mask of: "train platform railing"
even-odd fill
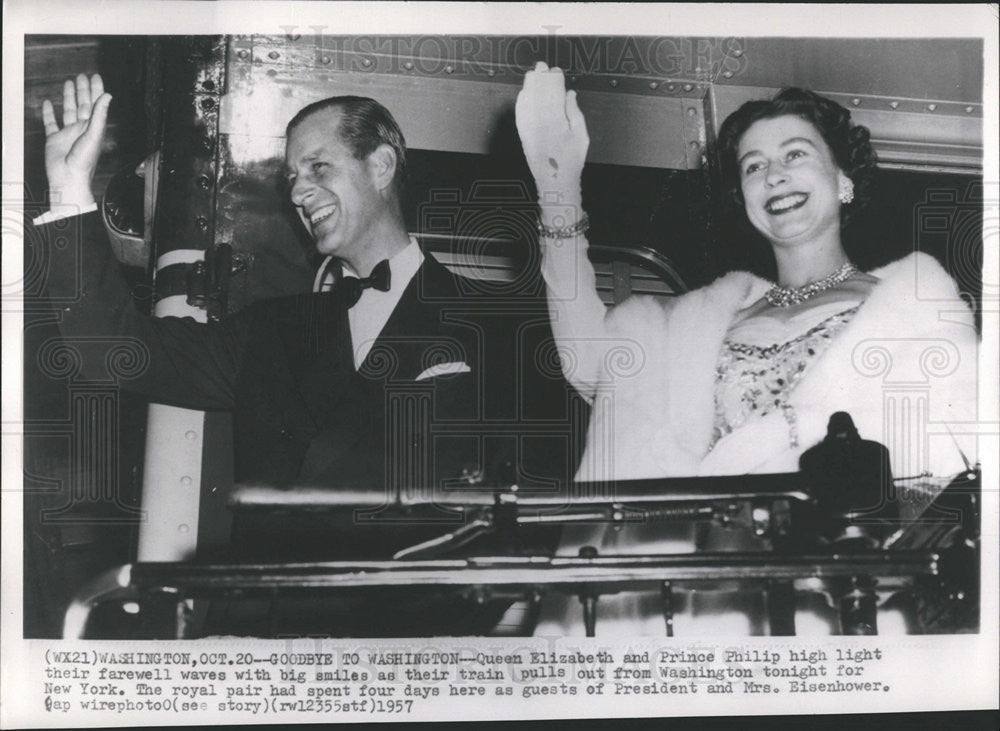
[[[190,599],[274,597],[287,592],[326,594],[400,588],[462,589],[479,598],[508,597],[537,605],[547,593],[578,595],[583,605],[586,632],[593,637],[600,617],[600,596],[628,591],[659,591],[666,635],[672,635],[675,593],[724,582],[767,594],[770,634],[793,635],[796,595],[820,592],[838,610],[842,634],[876,634],[878,605],[903,591],[918,594],[923,632],[974,631],[978,616],[979,472],[969,472],[951,481],[928,505],[922,516],[892,530],[892,525],[841,528],[843,517],[820,514],[802,473],[714,478],[675,478],[618,482],[611,500],[586,483],[574,483],[577,499],[570,502],[552,495],[519,495],[511,487],[462,491],[434,501],[435,507],[474,507],[462,529],[442,533],[439,540],[411,547],[389,560],[273,562],[140,562],[112,569],[88,584],[67,610],[64,637],[85,638],[92,609],[106,602],[116,602],[136,608],[151,598],[174,609],[163,613],[161,637],[198,636],[187,612]],[[462,544],[460,530],[480,532],[536,524],[570,524],[578,521],[620,523],[651,520],[740,524],[769,539],[772,549],[663,554],[603,555],[592,549],[575,556],[450,556],[447,551]],[[246,486],[231,498],[235,510],[354,511],[376,507],[405,510],[422,507],[427,500],[355,490],[343,492]],[[831,519],[841,532],[839,539],[816,539],[827,534]]]

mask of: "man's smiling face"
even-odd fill
[[[341,112],[335,109],[324,109],[306,117],[289,134],[286,150],[286,168],[292,201],[300,217],[314,239],[319,253],[349,259],[353,251],[364,245],[383,207],[383,201],[374,183],[375,175],[369,159],[358,160],[349,146],[343,141],[339,132]]]

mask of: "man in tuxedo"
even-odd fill
[[[543,301],[534,312],[521,301],[512,315],[468,281],[452,275],[407,235],[401,203],[407,157],[403,136],[389,112],[372,99],[339,96],[305,107],[288,124],[285,165],[291,200],[320,253],[334,257],[342,271],[332,291],[259,301],[219,323],[200,324],[189,318],[148,318],[136,310],[108,247],[89,186],[97,161],[110,101],[99,79],[80,76],[64,93],[63,127],[58,126],[52,105],[45,101],[46,163],[53,209],[39,221],[42,236],[69,238],[68,250],[80,249],[81,272],[58,264],[56,252],[48,287],[54,295],[80,286],[81,297],[63,310],[60,328],[67,334],[134,338],[148,351],[147,368],[121,385],[173,406],[233,412],[236,481],[384,490],[389,498],[401,489],[441,490],[512,480],[554,485],[572,473],[565,433],[532,441],[509,429],[512,421],[551,418],[554,410],[566,412],[567,389],[560,375],[541,373],[538,364],[551,336]],[[321,516],[246,516],[235,532],[241,556],[267,560],[388,556],[396,549],[454,528],[432,511],[433,525],[335,529]],[[68,227],[52,220],[84,213]],[[449,628],[461,633],[478,628],[457,623]]]

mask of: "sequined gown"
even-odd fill
[[[803,311],[785,322],[764,315],[736,324],[728,333],[719,356],[716,372],[714,428],[710,448],[721,438],[744,426],[752,426],[753,419],[765,416],[773,411],[780,411],[788,424],[790,446],[799,446],[795,410],[788,398],[812,362],[822,357],[831,341],[840,333],[858,311],[858,306],[844,308],[842,301]]]
[[[802,377],[858,312],[859,307],[839,301],[804,310],[785,321],[764,315],[736,323],[728,331],[718,356],[715,378],[715,418],[710,446],[737,429],[753,429],[755,421],[777,410],[787,422],[790,447],[799,444],[795,410],[789,399]],[[601,554],[664,553],[729,550],[764,550],[766,546],[744,529],[654,523],[617,529],[605,526],[574,527],[565,531],[560,552],[571,554],[583,545],[594,545]],[[680,593],[675,597],[674,631],[680,636],[710,632],[737,635],[760,635],[768,632],[763,593],[740,591],[734,583],[718,582],[694,592]],[[649,592],[602,596],[598,603],[599,636],[664,633],[661,598]],[[836,629],[837,615],[818,595],[800,599],[796,618],[798,634],[828,634]],[[552,596],[547,602],[535,635],[565,634],[568,619],[582,613],[577,598]],[[880,617],[883,632],[891,630],[892,618]]]

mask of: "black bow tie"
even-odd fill
[[[337,285],[337,289],[343,298],[343,302],[347,308],[351,308],[357,303],[365,289],[372,288],[385,292],[390,290],[391,276],[389,260],[382,260],[374,268],[369,276],[364,278],[350,277],[343,277]]]

